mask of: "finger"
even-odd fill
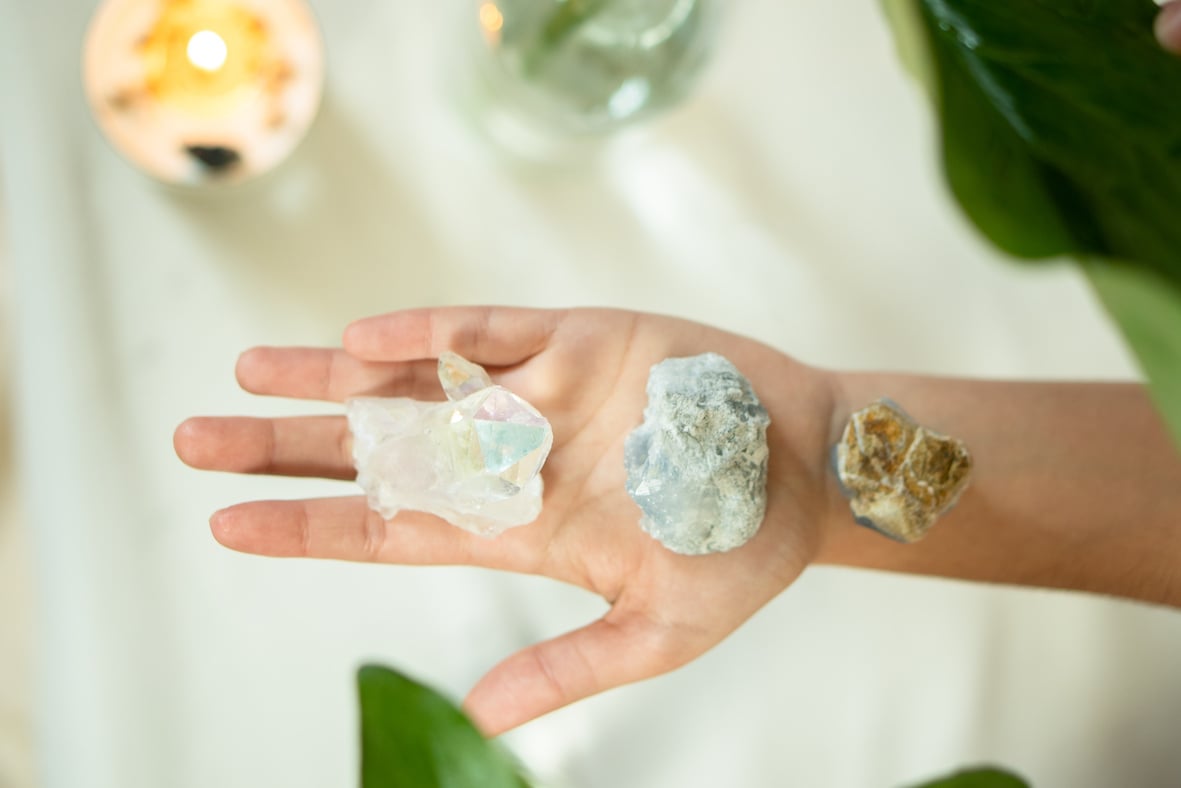
[[[545,554],[536,541],[537,530],[529,528],[512,529],[495,539],[475,535],[430,515],[405,511],[389,522],[368,508],[363,496],[289,501],[259,501],[240,504],[215,513],[209,522],[215,538],[224,546],[243,552],[280,557],[306,557],[417,565],[472,565],[518,572],[537,573],[539,556]]]
[[[339,401],[355,396],[407,396],[419,399],[439,399],[443,396],[439,387],[435,361],[424,361],[401,364],[378,364],[362,362],[340,350],[309,348],[285,348],[259,347],[243,352],[236,365],[236,376],[243,389],[252,393],[304,399]]]
[[[605,617],[585,627],[524,649],[497,665],[477,683],[464,702],[465,709],[485,735],[494,736],[557,709],[600,692],[667,672],[687,661],[664,631],[646,617],[634,613],[620,614],[613,610]]]
[[[522,362],[542,350],[563,315],[562,311],[499,307],[450,307],[401,311],[357,321],[347,327],[344,336],[344,348],[357,358],[372,361],[399,361],[437,357],[445,351],[451,351],[485,366],[508,366]]]
[[[1156,19],[1155,30],[1158,40],[1165,49],[1176,54],[1181,54],[1181,2],[1173,1],[1163,7]]]
[[[178,427],[174,435],[174,446],[178,455],[186,464],[199,469],[242,473],[321,477],[346,480],[356,478],[351,453],[351,440],[346,420],[338,415],[271,419],[238,417],[216,418],[201,417],[188,419]]]

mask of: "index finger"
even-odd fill
[[[484,366],[511,366],[522,362],[543,350],[563,315],[564,311],[487,306],[481,307],[449,307],[405,310],[355,321],[346,328],[343,339],[344,347],[350,355],[365,361],[404,361],[434,358],[449,350]]]

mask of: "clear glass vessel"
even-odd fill
[[[466,22],[476,55],[473,63],[478,89],[478,110],[483,124],[500,141],[525,152],[561,145],[561,141],[598,136],[677,105],[690,93],[715,42],[720,0],[478,0]]]

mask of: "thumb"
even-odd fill
[[[1155,26],[1156,35],[1162,46],[1167,50],[1176,54],[1181,54],[1181,2],[1174,0],[1164,5],[1157,18]]]
[[[618,614],[613,610],[604,617],[584,627],[519,651],[492,668],[473,688],[464,703],[465,709],[485,735],[494,736],[579,700],[615,687],[659,675],[687,662],[688,655],[683,656],[666,630],[639,613]]]

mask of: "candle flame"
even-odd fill
[[[190,62],[197,68],[207,72],[213,72],[219,70],[225,64],[228,54],[228,47],[224,39],[217,33],[211,30],[200,30],[192,35],[188,42],[186,53]]]
[[[487,38],[494,41],[498,40],[500,31],[503,26],[504,21],[503,14],[494,2],[484,2],[479,9],[479,20]]]

